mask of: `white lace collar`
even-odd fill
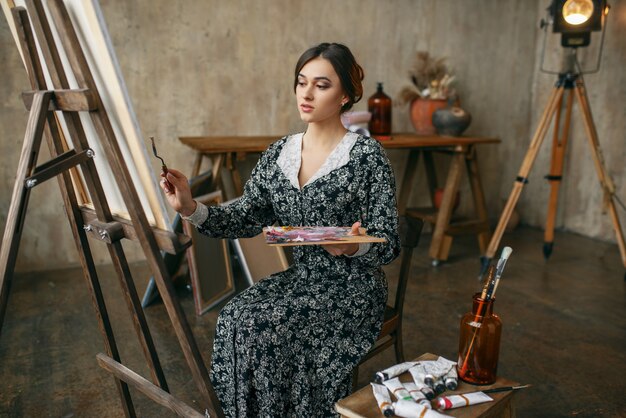
[[[304,133],[300,133],[288,136],[277,160],[277,164],[285,176],[296,189],[301,190],[298,178],[301,165],[302,141]],[[303,187],[311,183],[348,163],[350,159],[350,153],[360,134],[348,131],[315,174],[311,177]]]

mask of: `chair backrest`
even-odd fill
[[[396,293],[394,308],[401,316],[403,307],[404,300],[408,279],[410,275],[411,262],[413,251],[418,245],[424,223],[422,219],[405,216],[400,217],[399,230],[401,241],[402,250],[401,259],[401,266]]]

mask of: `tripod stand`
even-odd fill
[[[604,207],[609,211],[616,235],[623,264],[626,268],[626,247],[614,201],[615,187],[610,177],[606,172],[605,166],[583,79],[580,73],[574,71],[560,74],[548,102],[521,166],[510,194],[482,261],[481,277],[483,275],[490,261],[495,254],[504,231],[523,188],[528,181],[528,177],[541,145],[544,139],[551,119],[555,118],[550,174],[546,176],[550,184],[550,196],[544,236],[544,243],[543,252],[546,259],[551,255],[554,241],[554,231],[560,183],[562,179],[563,163],[568,140],[572,109],[575,95],[582,115],[585,128],[596,170],[604,195]],[[566,89],[568,93],[565,108],[565,120],[561,129],[561,110],[563,102],[563,96]]]

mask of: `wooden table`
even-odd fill
[[[454,235],[462,233],[473,233],[477,235],[481,254],[485,253],[490,237],[490,232],[484,196],[479,174],[475,149],[477,145],[500,143],[498,138],[425,136],[407,133],[393,134],[390,140],[380,142],[387,149],[404,149],[409,150],[407,163],[398,197],[398,209],[400,214],[422,218],[434,225],[429,255],[435,265],[447,259]],[[204,136],[202,137],[179,137],[180,141],[197,152],[192,175],[198,175],[205,157],[211,159],[214,186],[219,187],[222,180],[222,170],[225,166],[230,172],[235,194],[241,195],[243,189],[240,175],[236,165],[237,161],[244,159],[247,153],[258,153],[266,150],[269,145],[277,140],[278,136]],[[475,211],[475,218],[461,222],[451,222],[455,196],[456,196],[465,165],[470,183]],[[407,208],[407,203],[412,192],[420,154],[423,154],[432,206],[427,208]],[[442,201],[439,210],[434,210],[434,198],[437,182],[433,159],[434,152],[451,154],[452,159],[443,189]],[[229,199],[237,196],[226,196]]]
[[[440,412],[453,417],[462,418],[515,418],[515,410],[513,400],[515,391],[509,391],[488,394],[494,401],[476,405],[448,410]],[[378,407],[370,384],[348,396],[335,404],[335,409],[342,417],[351,418],[385,418]],[[493,385],[485,386],[476,386],[460,381],[457,390],[444,392],[445,395],[473,392],[488,389],[493,387],[512,386],[519,384],[499,376]],[[437,356],[427,352],[415,360],[436,360]],[[402,382],[412,381],[411,375],[407,372],[399,377]]]

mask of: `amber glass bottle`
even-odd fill
[[[502,324],[500,318],[493,313],[493,307],[494,299],[483,300],[478,292],[473,298],[473,310],[465,314],[460,323],[459,355],[457,366],[458,376],[463,380],[471,384],[484,385],[495,383],[498,362]]]
[[[368,111],[371,112],[371,118],[369,122],[368,127],[371,136],[376,137],[389,137],[391,134],[392,101],[393,100],[383,92],[383,85],[380,81],[377,85],[377,91],[368,100]]]

